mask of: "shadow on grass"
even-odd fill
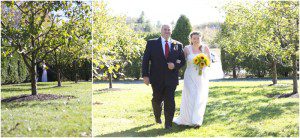
[[[209,90],[209,97],[218,98],[222,96],[231,96],[236,95],[248,97],[246,96],[265,96],[270,98],[273,95],[285,93],[287,91],[293,89],[290,87],[274,87],[270,88],[268,87],[265,89],[261,87],[255,86],[244,87],[226,86],[217,86],[213,87],[210,87]],[[245,89],[248,89],[248,92],[243,92],[241,91]]]
[[[212,82],[217,82],[234,81],[254,81],[252,82],[259,81],[270,81],[270,85],[272,82],[272,78],[240,78],[236,79],[230,78],[225,78],[221,79],[214,79],[209,81]],[[143,80],[141,79],[139,80],[113,80],[113,84],[143,84]],[[102,80],[97,80],[99,81],[94,81],[93,84],[108,84],[108,81]],[[293,79],[287,78],[280,78],[277,80],[291,80]],[[180,81],[183,81],[183,79],[180,79]]]
[[[284,111],[285,110],[292,110],[290,109],[294,106],[298,106],[300,104],[296,102],[288,102],[290,103],[279,104],[267,106],[260,107],[256,108],[258,109],[258,112],[250,115],[249,114],[248,118],[253,121],[260,121],[266,119],[277,117],[281,115]],[[287,109],[284,108],[289,108]]]
[[[187,129],[191,129],[191,127],[183,126],[179,126],[175,125],[174,124],[172,128],[167,130],[162,128],[157,128],[144,131],[141,131],[142,129],[150,127],[156,124],[148,124],[150,125],[145,125],[137,127],[131,128],[131,129],[119,132],[116,132],[102,135],[98,135],[95,137],[144,137],[149,136],[153,137],[158,136],[164,136],[165,134],[174,133],[180,132],[185,130]]]
[[[27,108],[31,108],[40,107],[46,108],[48,107],[53,108],[58,107],[56,108],[61,108],[66,106],[63,101],[66,101],[66,99],[54,99],[56,100],[40,101],[34,101],[18,102],[8,102],[10,103],[1,102],[1,108],[4,109],[6,108],[9,109],[23,108],[23,107]],[[70,106],[73,102],[72,101],[68,101],[68,103]],[[62,100],[59,102],[57,102],[57,100]]]
[[[71,87],[73,86],[67,85],[68,86],[65,85],[59,86],[55,85],[57,86],[47,87],[50,88],[60,88]]]
[[[64,95],[46,94],[31,95],[29,94],[24,94],[22,95],[14,96],[3,99],[1,99],[1,108],[6,108],[10,109],[17,108],[28,107],[43,106],[41,107],[52,106],[64,106],[68,104],[73,103],[78,97],[71,95]],[[78,102],[77,100],[76,104]]]
[[[240,128],[239,131],[235,132],[233,135],[233,136],[240,137],[253,137],[258,136],[258,135],[260,131],[256,128],[252,128],[248,126],[243,126],[243,128]]]
[[[273,118],[281,115],[284,111],[279,107],[273,106],[274,107],[269,107],[265,106],[267,107],[261,107],[257,108],[258,110],[258,112],[250,115],[249,114],[248,119],[250,119],[251,121],[255,121],[255,122],[270,118]]]
[[[290,88],[280,88],[264,89],[257,89],[257,86],[242,87],[228,86],[217,86],[210,88],[209,98],[222,98],[223,100],[214,101],[208,102],[206,109],[205,117],[204,122],[218,122],[218,121],[223,122],[231,123],[232,121],[236,122],[245,120],[241,118],[237,120],[230,120],[229,118],[233,117],[237,115],[244,116],[248,116],[248,121],[259,121],[267,118],[271,118],[279,116],[283,113],[282,107],[295,106],[297,103],[286,105],[280,105],[258,106],[264,103],[268,103],[275,99],[271,98],[265,98],[261,97],[266,95],[264,94],[270,93],[277,92],[281,93],[285,91]],[[182,91],[175,91],[175,97],[181,97]],[[240,91],[244,88],[248,88],[249,92]],[[249,97],[258,97],[254,100],[249,100]],[[260,111],[253,114],[254,110]],[[176,108],[177,113],[181,109]]]
[[[27,91],[31,91],[31,86],[29,85],[25,85],[21,87],[19,86],[21,85],[15,85],[17,86],[12,86],[7,88],[3,88],[2,86],[1,91],[2,92],[6,93],[11,92],[18,92]],[[48,87],[38,87],[41,85],[38,85],[37,88],[38,92],[40,90],[44,90],[53,88],[57,89],[58,88],[73,87],[68,85],[67,86],[63,86],[65,85],[58,87],[59,86],[47,85],[44,86],[50,86]]]
[[[143,84],[145,83],[141,80],[115,80],[111,83],[114,84]],[[93,84],[107,84],[110,82],[106,81],[95,81],[97,82],[93,82]]]
[[[31,91],[31,88],[30,87],[26,88],[17,88],[19,87],[15,88],[3,88],[2,86],[1,91],[1,92],[5,93],[12,92],[18,92],[27,91]]]
[[[50,106],[54,107],[56,106],[60,106],[64,103],[53,103],[37,102],[39,103],[35,102],[33,103],[23,102],[14,102],[12,103],[2,103],[1,106],[2,109],[6,108],[11,109],[21,108],[24,107],[28,108],[29,107],[31,108],[43,106]]]
[[[255,100],[247,101],[245,102],[233,101],[229,99],[227,100],[221,101],[217,101],[209,102],[207,105],[205,114],[204,123],[205,125],[205,122],[225,122],[229,124],[233,122],[232,121],[236,122],[243,121],[248,121],[244,119],[246,118],[239,118],[236,120],[230,120],[230,118],[237,118],[234,116],[248,116],[255,110],[260,110],[265,112],[255,115],[251,118],[252,117],[247,118],[252,121],[258,121],[262,119],[270,117],[280,116],[283,112],[280,108],[282,107],[277,105],[276,105],[268,107],[264,106],[265,107],[259,107],[257,106],[261,103],[267,103],[273,99],[266,99],[266,98]]]
[[[224,78],[222,79],[218,79],[210,80],[210,82],[216,82],[231,81],[270,81],[271,84],[272,82],[272,78],[240,78],[236,79],[232,78]],[[278,80],[293,80],[290,78],[278,78]]]
[[[271,102],[274,99],[266,98],[262,98],[260,99],[247,101],[245,102],[232,101],[228,100],[227,102],[221,101],[219,101],[209,102],[206,108],[205,116],[203,125],[207,123],[205,122],[224,122],[227,124],[229,124],[233,122],[245,122],[251,121],[258,122],[263,120],[266,119],[276,118],[280,116],[284,113],[284,110],[292,110],[292,108],[298,109],[299,103],[297,102],[292,102],[280,104],[271,104],[263,106],[260,106],[260,104],[267,103]],[[247,118],[237,118],[234,116],[244,116]],[[235,120],[231,120],[230,118],[236,118]],[[251,135],[247,134],[244,136],[253,136]],[[254,113],[253,112],[253,111],[258,111]]]
[[[15,86],[26,86],[30,87],[31,85],[31,83],[20,83],[16,84],[2,84],[2,86],[10,86],[8,85]],[[37,85],[40,86],[46,86],[53,85],[53,83],[39,83],[38,81]]]

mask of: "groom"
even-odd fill
[[[183,47],[181,43],[177,41],[170,38],[172,30],[170,25],[164,24],[161,28],[161,37],[154,39],[148,40],[147,43],[143,58],[142,69],[142,74],[145,84],[147,85],[151,84],[153,92],[152,105],[155,117],[156,123],[162,123],[161,120],[162,103],[164,103],[165,127],[167,129],[171,128],[175,110],[175,103],[174,96],[175,90],[178,84],[178,72],[181,67],[185,65],[185,59],[183,51]],[[150,70],[148,69],[150,65]]]

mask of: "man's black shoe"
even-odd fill
[[[156,123],[162,124],[160,123],[162,123],[161,119],[155,119]]]
[[[165,129],[171,129],[173,127],[171,126],[165,126]]]

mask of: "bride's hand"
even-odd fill
[[[173,70],[175,67],[174,63],[170,62],[168,63],[166,64],[168,64],[168,68],[171,70]]]

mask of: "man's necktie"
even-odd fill
[[[169,48],[168,41],[166,41],[165,46],[165,54],[166,60],[168,58],[169,54]]]

